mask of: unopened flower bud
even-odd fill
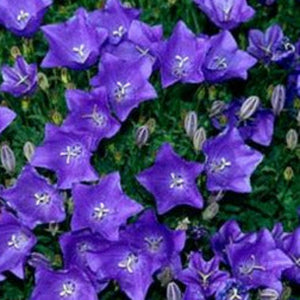
[[[149,139],[150,134],[149,129],[147,125],[142,125],[144,126],[139,127],[136,132],[135,136],[135,140],[136,144],[139,148],[143,147],[147,142]]]
[[[51,117],[53,122],[57,125],[60,125],[62,123],[63,119],[62,115],[58,112],[56,111],[53,112]]]
[[[198,120],[197,115],[195,111],[191,111],[189,112],[188,112],[185,118],[184,125],[185,130],[187,134],[190,138],[193,138],[194,135],[198,125]]]
[[[19,56],[21,56],[21,52],[19,48],[17,46],[13,46],[10,50],[11,56],[15,59]]]
[[[203,127],[200,127],[195,133],[193,137],[193,143],[195,151],[198,152],[202,150],[203,145],[207,138],[206,131]]]
[[[163,287],[167,286],[169,282],[170,283],[173,279],[174,277],[173,270],[169,267],[165,267],[159,274],[158,272],[157,278],[160,282]]]
[[[23,151],[24,155],[28,162],[30,162],[32,157],[33,157],[35,150],[35,146],[32,142],[28,141],[24,144],[23,149]]]
[[[61,71],[61,79],[64,84],[67,84],[69,82],[68,73],[67,69],[66,68],[62,68]]]
[[[170,282],[167,287],[167,300],[180,300],[182,299],[182,295],[180,289],[176,283],[174,282]]]
[[[38,83],[40,88],[44,91],[46,91],[49,87],[49,83],[47,77],[44,73],[40,72],[38,74]]]
[[[297,114],[296,119],[297,121],[299,127],[300,125],[300,109]]]
[[[218,213],[219,211],[219,204],[216,202],[212,202],[212,203],[208,205],[202,214],[203,219],[206,221],[212,220]]]
[[[271,101],[273,112],[277,117],[280,114],[284,107],[286,98],[286,91],[285,86],[281,85],[276,85],[272,93]]]
[[[146,123],[145,125],[149,128],[150,133],[153,133],[155,130],[156,124],[156,120],[154,118],[150,118]]]
[[[276,290],[270,288],[266,288],[266,289],[260,291],[259,294],[259,299],[262,300],[278,300],[280,295],[279,294]]]
[[[223,112],[224,108],[225,108],[225,104],[224,102],[220,100],[217,100],[213,102],[211,108],[210,107],[210,112],[209,116],[212,117],[214,117],[218,115]]]
[[[188,217],[184,218],[183,220],[179,221],[177,226],[176,229],[177,230],[184,230],[184,231],[188,230],[188,228],[191,223]]]
[[[287,132],[286,136],[286,140],[287,146],[288,149],[293,150],[297,147],[298,141],[298,134],[295,129],[291,129]]]
[[[286,181],[288,181],[292,180],[293,176],[294,178],[294,173],[293,169],[289,166],[284,170],[284,177]]]
[[[245,120],[250,118],[257,110],[260,104],[260,100],[259,97],[255,96],[251,96],[245,100],[240,109],[240,114],[239,112],[240,118],[241,120]]]
[[[15,170],[16,165],[16,161],[14,153],[10,147],[8,145],[4,144],[5,145],[2,145],[0,150],[1,160],[2,165],[6,172],[11,173],[13,173]]]

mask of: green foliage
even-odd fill
[[[136,174],[153,163],[157,149],[165,141],[170,142],[178,153],[187,159],[203,161],[203,157],[195,153],[191,142],[184,132],[183,119],[188,110],[197,110],[200,120],[200,125],[206,128],[209,137],[216,134],[209,121],[208,113],[212,100],[219,99],[229,101],[234,97],[258,95],[266,106],[270,107],[270,90],[276,84],[286,82],[287,72],[274,65],[267,67],[258,64],[251,72],[248,81],[233,81],[220,85],[210,86],[203,84],[199,86],[191,85],[178,85],[162,91],[159,75],[154,75],[152,81],[156,88],[159,96],[157,100],[142,104],[123,125],[121,131],[112,139],[102,142],[93,159],[93,164],[101,175],[118,169],[121,173],[124,190],[133,198],[147,207],[154,207],[154,198],[140,186],[135,179]],[[300,224],[296,211],[300,204],[300,189],[299,185],[300,175],[299,152],[288,150],[285,144],[285,134],[291,128],[297,128],[297,122],[293,113],[285,111],[276,122],[275,135],[272,144],[269,148],[259,148],[265,155],[265,159],[252,178],[253,192],[249,195],[227,194],[221,204],[219,214],[211,221],[203,221],[200,211],[189,208],[176,209],[159,219],[174,228],[187,216],[194,225],[204,225],[212,235],[227,219],[237,219],[245,231],[257,230],[262,227],[272,228],[275,222],[282,222],[286,230],[292,230]],[[81,89],[89,90],[88,79],[98,71],[96,67],[84,72],[63,71],[59,69],[45,70],[40,69],[47,77],[50,87],[44,91],[40,89],[32,98],[20,100],[2,94],[2,100],[19,115],[1,137],[1,141],[9,144],[16,154],[17,160],[17,172],[12,176],[16,177],[26,162],[22,151],[25,141],[32,141],[36,146],[42,142],[45,123],[60,119],[56,115],[65,116],[67,112],[64,97],[65,89],[72,84]],[[178,20],[182,19],[197,33],[215,34],[218,30],[196,7],[191,0],[134,0],[130,4],[143,8],[142,19],[151,24],[161,23],[164,27],[167,37]],[[250,28],[265,29],[272,24],[279,23],[292,41],[296,42],[300,29],[300,6],[294,0],[279,0],[278,5],[270,8],[263,7],[255,0],[249,2],[257,11],[255,18],[250,22],[241,26],[233,32],[243,50],[247,47],[247,33]],[[40,32],[31,40],[20,39],[1,28],[0,33],[0,64],[14,63],[10,51],[11,47],[17,46],[28,61],[40,63],[47,50],[47,44]],[[78,7],[83,6],[90,10],[101,7],[103,1],[87,0],[57,0],[46,16],[45,23],[62,22],[71,16]],[[12,276],[0,285],[0,300],[19,300],[28,299],[34,284],[33,270],[28,267],[26,281],[21,281]],[[59,234],[53,237],[45,225],[35,230],[39,240],[35,250],[48,256],[56,267],[60,267],[62,263],[61,253],[57,242]],[[146,123],[150,118],[155,120],[155,128],[151,135],[148,145],[140,149],[134,144],[134,135],[137,127]],[[108,290],[100,295],[101,299],[126,299],[113,282]],[[165,299],[165,290],[157,282],[151,289],[148,299],[155,300]],[[196,242],[189,240],[186,249],[201,249],[208,251],[207,241]],[[284,177],[284,170],[289,166],[293,168],[294,176],[289,182]],[[1,175],[1,183],[7,185],[12,178],[2,170]],[[203,177],[199,181],[199,186],[207,199],[208,195]],[[59,227],[62,232],[70,230],[69,219]],[[294,289],[295,299],[298,293]]]

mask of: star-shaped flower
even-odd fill
[[[208,46],[206,39],[196,37],[192,31],[187,27],[183,21],[179,21],[175,27],[169,40],[161,43],[158,48],[158,56],[160,63],[160,68],[163,88],[165,88],[177,82],[187,83],[199,83],[204,80],[204,76],[202,72],[202,66]]]
[[[104,28],[108,31],[109,35],[109,42],[114,45],[119,43],[126,38],[130,25],[133,20],[138,18],[140,14],[140,10],[124,7],[119,0],[107,0],[104,8],[100,10],[97,10],[89,14],[89,20],[94,27],[100,28]]]
[[[36,243],[36,239],[32,232],[26,227],[13,215],[1,207],[0,212],[0,274],[6,271],[10,271],[11,272],[21,279],[24,279],[24,267],[27,259],[32,249]]]
[[[46,56],[42,62],[42,67],[48,68],[59,67],[65,67],[77,70],[83,70],[89,68],[97,62],[100,54],[100,49],[107,37],[107,32],[103,29],[97,29],[89,22],[87,12],[82,8],[77,10],[74,17],[69,20],[65,23],[48,25],[42,27],[42,30],[46,38],[49,43],[50,49]]]
[[[248,193],[252,191],[250,180],[250,176],[255,170],[257,166],[263,159],[263,155],[259,152],[251,148],[245,144],[237,129],[233,127],[227,129],[217,136],[217,137],[207,140],[203,147],[203,151],[206,157],[205,168],[207,176],[207,187],[209,191],[215,191],[228,190],[240,193]]]
[[[221,82],[228,79],[237,78],[247,79],[248,75],[247,73],[248,69],[252,67],[256,64],[257,60],[246,52],[239,49],[237,44],[234,38],[229,31],[222,31],[222,32],[210,38],[210,47],[207,53],[203,67],[203,71],[205,76],[205,79],[210,82]]]
[[[214,24],[223,29],[228,30],[232,29],[249,20],[254,16],[255,12],[253,8],[248,5],[246,0],[193,0],[199,7],[209,18]]]
[[[75,230],[86,228],[90,228],[93,232],[97,232],[109,240],[118,240],[119,236],[119,229],[121,225],[125,225],[128,218],[140,212],[143,208],[142,206],[131,199],[122,191],[119,172],[114,172],[100,179],[99,184],[91,186],[78,184],[73,187],[74,211],[71,224],[72,229]]]
[[[78,267],[72,266],[70,269],[54,271],[46,268],[40,267],[36,270],[35,277],[36,284],[31,296],[30,300],[42,300],[77,299],[83,299],[96,300],[98,299],[96,291],[92,283],[87,275],[80,269]]]
[[[2,133],[11,123],[15,118],[16,116],[16,114],[11,110],[6,107],[0,107],[0,133]]]
[[[66,93],[67,105],[69,110],[69,114],[63,124],[64,127],[73,132],[83,133],[92,135],[95,141],[95,149],[99,142],[104,138],[109,138],[116,134],[120,128],[120,124],[116,119],[112,117],[109,109],[106,91],[103,87],[89,92],[78,90],[68,90]]]
[[[203,199],[196,185],[196,178],[201,174],[203,167],[201,164],[193,162],[189,162],[183,159],[175,153],[170,144],[166,143],[159,149],[154,165],[137,175],[137,179],[141,185],[143,185],[148,191],[154,195],[157,205],[158,213],[163,214],[175,207],[179,205],[187,205],[199,208],[203,208]]]
[[[2,71],[3,82],[1,85],[1,91],[8,93],[16,97],[20,97],[30,95],[34,93],[37,87],[38,80],[37,73],[37,64],[28,64],[22,56],[18,56],[13,67],[10,67],[6,65],[3,66],[1,71]]]
[[[45,130],[45,137],[43,145],[38,147],[35,151],[35,153],[31,161],[31,165],[48,169],[56,172],[58,179],[58,187],[61,189],[68,189],[72,187],[72,184],[84,181],[88,182],[97,180],[98,176],[90,164],[91,152],[90,152],[92,140],[90,136],[70,132],[62,128],[57,127],[47,123]]]
[[[107,91],[110,104],[114,112],[121,121],[125,121],[131,111],[141,103],[145,101],[153,99],[157,97],[155,90],[148,80],[152,72],[152,63],[146,58],[142,58],[138,61],[132,62],[125,61],[109,54],[105,53],[102,58],[99,67],[99,74],[92,78],[91,85],[95,87],[105,87]]]
[[[23,223],[30,228],[34,228],[36,225],[54,222],[62,222],[65,218],[65,213],[63,199],[56,189],[49,183],[47,179],[39,175],[35,170],[35,169],[28,165],[23,169],[14,186],[8,189],[1,191],[0,195],[7,201],[8,205],[12,207],[16,211],[18,216]]]
[[[6,27],[10,31],[16,35],[23,36],[28,38],[33,36],[36,31],[38,31],[48,7],[52,4],[52,0],[24,0],[20,1],[2,0],[0,3],[0,24]]]

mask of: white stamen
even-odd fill
[[[232,294],[230,296],[229,300],[240,300],[243,298],[239,295],[238,294],[238,290],[237,288],[233,288],[232,290]]]
[[[93,120],[96,124],[98,126],[102,127],[105,123],[105,117],[101,114],[98,112],[97,111],[97,105],[94,105],[93,112],[91,114],[83,115],[82,118],[89,118]]]
[[[119,263],[118,266],[119,267],[123,269],[126,269],[129,273],[133,273],[134,270],[133,269],[134,265],[138,262],[138,257],[133,254],[129,254],[127,258]]]
[[[29,13],[22,10],[20,10],[19,15],[17,17],[17,21],[20,22],[24,21],[29,18],[30,14]]]
[[[81,146],[75,145],[77,146],[67,146],[66,151],[60,153],[60,156],[66,156],[66,163],[69,164],[70,164],[72,158],[75,158],[81,154],[82,150]]]
[[[113,31],[112,33],[114,37],[119,37],[121,38],[125,33],[125,29],[122,25],[118,27],[118,29]]]
[[[239,267],[239,272],[243,275],[249,276],[250,275],[256,270],[265,271],[265,268],[262,266],[256,265],[255,258],[254,254],[253,256],[252,254],[250,258],[252,260],[250,261],[249,261],[244,264],[240,266]]]
[[[145,237],[144,239],[146,243],[147,243],[149,247],[152,252],[157,252],[159,250],[160,246],[163,241],[163,237],[161,236],[157,238],[149,237],[151,238]]]
[[[16,237],[18,236],[14,234],[11,236],[11,240],[9,241],[8,241],[7,245],[10,247],[14,247],[16,249],[20,249],[20,241],[18,237]]]
[[[298,258],[296,258],[296,257],[292,255],[293,256],[291,256],[293,260],[298,267],[300,267],[300,257]]]
[[[197,272],[200,277],[202,285],[206,286],[205,287],[209,285],[209,282],[208,281],[210,277],[211,277],[214,272],[215,271],[212,271],[206,274],[199,271]]]
[[[77,53],[80,57],[82,59],[83,59],[85,54],[84,55],[84,50],[85,46],[86,45],[82,44],[78,47],[73,47],[73,52]]]
[[[138,45],[134,46],[137,48],[135,49],[143,55],[141,56],[145,56],[149,53],[149,49],[144,49],[138,46]]]
[[[117,101],[119,102],[123,100],[126,95],[126,89],[130,87],[131,85],[130,83],[122,84],[122,83],[118,81],[117,83],[117,87],[114,94]]]
[[[64,283],[62,287],[62,290],[59,295],[61,296],[59,297],[68,297],[72,295],[75,291],[75,284],[70,282],[66,282],[68,283]]]
[[[50,202],[50,195],[46,193],[35,193],[34,196],[36,200],[36,204],[37,206],[47,204]]]
[[[174,174],[176,173],[171,173],[170,175],[172,180],[171,181],[170,188],[179,188],[183,186],[184,182],[183,178],[179,175]]]
[[[233,7],[232,4],[231,4],[226,1],[224,1],[224,4],[222,9],[224,16],[224,20],[225,22],[229,20],[231,12]]]
[[[185,63],[189,60],[189,57],[182,57],[178,55],[176,55],[175,58],[178,62],[178,67],[181,68],[183,67]]]
[[[221,158],[220,162],[218,163],[215,162],[211,163],[211,171],[214,172],[218,172],[223,171],[226,167],[230,167],[231,166],[231,162],[226,160],[225,158]]]
[[[228,66],[227,61],[225,57],[220,57],[216,56],[213,60],[214,64],[215,63],[217,67],[217,69],[222,70],[226,69]]]
[[[108,214],[110,210],[109,209],[105,207],[104,203],[100,203],[100,205],[99,206],[94,208],[93,217],[97,220],[101,220]]]

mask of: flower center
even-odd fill
[[[222,8],[224,21],[226,22],[230,19],[230,15],[233,7],[232,3],[229,3],[232,1],[224,1]]]
[[[211,68],[213,70],[224,70],[228,68],[228,66],[227,59],[225,57],[221,57],[217,56],[215,57],[214,57],[212,61]]]
[[[163,241],[163,237],[161,236],[157,238],[151,237],[145,237],[145,239],[144,239],[148,246],[151,252],[157,252],[159,250],[160,246]]]
[[[208,287],[209,285],[209,280],[211,276],[214,272],[215,271],[212,271],[206,274],[201,272],[202,271],[198,271],[198,274],[200,277],[201,282],[204,287]]]
[[[149,49],[144,49],[137,45],[135,47],[138,52],[141,53],[142,56],[146,56],[149,52]]]
[[[18,250],[21,248],[23,243],[27,241],[27,237],[23,234],[13,234],[11,237],[11,238],[7,243],[8,246],[14,248]]]
[[[84,242],[82,242],[78,244],[77,247],[77,248],[80,253],[83,253],[87,251],[88,249],[88,244]]]
[[[134,270],[133,269],[134,265],[138,262],[138,257],[132,253],[130,254],[129,254],[127,258],[119,263],[118,266],[119,267],[123,269],[126,269],[129,273],[133,273]]]
[[[237,293],[239,292],[237,288],[232,288],[229,292],[229,300],[240,300],[243,298]]]
[[[84,51],[85,47],[85,46],[86,45],[82,44],[78,47],[73,47],[72,51],[73,49],[73,53],[74,52],[79,55],[80,58],[83,59],[85,55]]]
[[[114,95],[117,102],[121,102],[125,98],[126,94],[126,89],[128,89],[131,85],[130,83],[122,84],[122,83],[118,81],[117,84],[117,86],[114,92]]]
[[[46,204],[50,204],[49,203],[51,199],[49,194],[47,193],[36,193],[35,192],[34,197],[36,201],[35,202],[37,206]]]
[[[17,21],[20,22],[24,21],[28,19],[30,15],[29,13],[22,10],[21,9],[17,17]]]
[[[216,172],[220,172],[222,171],[226,168],[231,166],[231,162],[226,160],[225,158],[221,158],[221,159],[218,163],[216,162],[215,161],[210,164],[210,171],[214,173]]]
[[[292,255],[293,256],[291,256],[293,260],[298,267],[300,267],[300,257],[298,257],[298,258]]]
[[[179,188],[183,187],[184,183],[185,183],[182,177],[181,176],[174,173],[172,173],[170,174],[171,178],[171,182],[170,187],[171,189],[175,188]]]
[[[251,255],[249,260],[248,260],[241,265],[239,266],[239,270],[240,274],[247,276],[251,275],[255,270],[265,271],[265,268],[262,266],[256,265],[255,258],[255,256],[253,255]]]
[[[90,114],[83,115],[82,118],[92,119],[92,120],[97,126],[102,127],[105,125],[106,121],[104,115],[98,112],[97,111],[97,105],[94,105],[92,113]]]
[[[189,61],[189,57],[183,57],[179,55],[176,55],[175,58],[175,62],[173,68],[173,72],[172,70],[173,75],[179,78],[181,78],[187,75],[187,62]]]
[[[93,214],[93,218],[97,220],[98,221],[102,220],[109,212],[110,211],[109,209],[105,207],[104,203],[100,203],[100,205],[99,206],[94,208]]]
[[[62,290],[59,295],[61,296],[59,297],[68,297],[74,294],[75,290],[75,284],[69,281],[65,283],[64,283],[62,287]]]
[[[112,32],[112,35],[115,37],[119,37],[121,38],[125,33],[125,29],[122,25],[120,26],[115,30]]]
[[[74,145],[76,146],[68,146],[66,147],[66,151],[61,152],[60,155],[61,156],[65,156],[66,158],[66,163],[69,164],[70,164],[72,158],[75,158],[79,156],[82,152],[82,147],[78,145]]]

